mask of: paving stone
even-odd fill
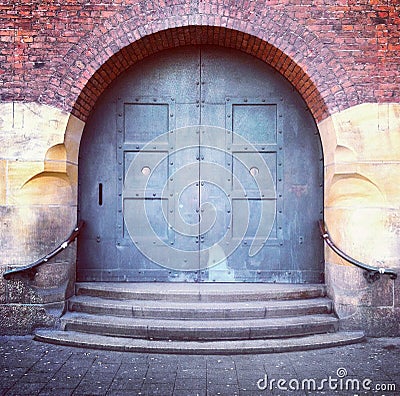
[[[124,390],[110,390],[107,392],[107,396],[127,396],[127,392]]]
[[[207,375],[207,383],[208,385],[221,384],[238,384],[238,381],[236,372],[232,373],[233,374],[223,376],[221,375]]]
[[[239,389],[239,396],[266,396],[265,392],[260,391],[256,391],[242,390]]]
[[[17,383],[5,394],[8,396],[31,396],[38,395],[42,389],[43,389],[44,385],[43,383]]]
[[[92,390],[93,394],[100,395],[106,394],[108,389],[111,385],[112,379],[97,379],[99,380],[95,381],[92,379],[86,379],[84,378],[79,384],[75,390],[74,393],[80,395],[81,393],[86,394],[90,393]]]
[[[177,378],[175,382],[175,389],[183,390],[198,389],[206,389],[206,386],[207,382],[205,378],[206,377],[202,378]]]
[[[135,367],[129,368],[131,367],[125,368],[127,367],[120,367],[120,368],[115,375],[116,380],[117,379],[122,378],[120,379],[127,378],[140,378],[146,376],[147,372],[147,367],[139,368]]]
[[[164,386],[170,388],[174,388],[175,384],[175,380],[174,379],[170,380],[160,377],[155,378],[151,378],[147,377],[143,382],[143,386],[141,387],[145,388],[157,386]]]
[[[29,375],[33,374],[34,375],[49,375],[53,374],[59,370],[62,366],[62,364],[61,363],[57,363],[53,364],[52,362],[48,362],[44,363],[37,363],[32,366],[28,373]]]
[[[315,378],[320,381],[330,375],[336,376],[338,368],[346,368],[348,380],[370,378],[374,384],[397,385],[397,391],[373,392],[357,391],[360,396],[366,394],[381,396],[399,395],[400,385],[400,371],[398,362],[400,339],[382,340],[371,340],[366,344],[339,347],[315,351],[272,354],[223,356],[159,355],[128,353],[112,353],[109,359],[106,351],[101,353],[69,347],[53,346],[45,352],[31,339],[23,338],[22,343],[18,344],[19,337],[10,337],[6,339],[0,337],[0,395],[52,395],[56,396],[69,395],[113,395],[117,396],[144,395],[180,396],[229,395],[249,396],[258,395],[307,395],[348,396],[343,392],[326,389],[307,392],[302,390],[287,392],[275,388],[272,392],[263,391],[257,388],[257,381],[267,373],[269,379],[301,380]],[[25,359],[21,368],[21,359]]]
[[[149,366],[146,374],[150,376],[155,375],[167,377],[175,377],[176,375],[177,368],[175,366],[169,367],[159,367]]]
[[[49,382],[49,385],[54,387],[55,388],[68,388],[72,389],[76,387],[81,381],[83,378],[83,374],[79,374],[73,375],[66,373],[61,374],[57,373]]]
[[[206,396],[207,394],[205,388],[202,388],[198,389],[194,388],[190,390],[180,389],[175,389],[172,396]]]
[[[79,388],[81,389],[78,389],[72,393],[71,394],[75,396],[106,396],[106,392],[101,390],[98,391],[93,389],[94,388],[83,389]]]
[[[207,395],[212,395],[214,396],[219,395],[223,395],[223,396],[227,395],[232,396],[239,395],[239,389],[237,385],[233,384],[208,384],[207,387]]]
[[[140,378],[127,378],[125,379],[115,379],[112,383],[109,388],[109,391],[119,391],[123,390],[127,391],[131,391],[135,390],[138,391],[143,388],[144,378],[138,379]]]
[[[145,395],[145,393],[137,392],[133,393],[127,393],[127,391],[125,390],[110,390],[107,392],[107,396],[118,396],[141,395]]]
[[[237,374],[238,380],[257,379],[258,379],[264,375],[265,371],[262,369],[255,368],[254,370],[242,370],[238,369],[236,370]]]
[[[27,369],[28,368],[19,367],[15,367],[9,366],[11,367],[5,367],[0,370],[0,383],[3,383],[3,379],[5,381],[11,380],[15,380],[19,379],[22,375],[26,373]]]
[[[43,389],[39,394],[39,396],[53,396],[55,395],[54,390],[55,389]],[[58,387],[57,392],[57,396],[70,396],[71,394],[71,389],[59,389]]]
[[[3,367],[9,367],[18,368],[16,367],[23,368],[28,368],[32,366],[32,365],[36,363],[37,359],[21,356],[3,356],[2,368]]]
[[[175,378],[205,378],[206,374],[206,369],[182,369],[177,371],[177,377]]]
[[[207,367],[223,368],[228,367],[234,365],[234,359],[230,356],[207,356],[206,360],[207,362]]]
[[[170,376],[161,376],[155,375],[151,377],[147,376],[146,377],[143,384],[148,385],[149,385],[157,383],[172,384],[172,386],[175,382],[175,377],[171,378]]]
[[[257,381],[259,381],[262,376],[257,376],[257,378],[252,378],[238,379],[238,384],[239,390],[254,391],[258,391],[257,385]]]
[[[149,364],[168,365],[172,365],[177,364],[178,360],[179,362],[179,357],[176,355],[167,355],[169,354],[163,355],[158,354],[154,354],[148,357],[148,362]]]
[[[238,380],[235,378],[222,378],[220,379],[207,379],[207,388],[209,388],[216,385],[227,385],[234,386],[232,385],[238,386]]]
[[[147,364],[148,362],[148,357],[150,357],[146,354],[125,353],[124,353],[121,356],[121,361],[122,363],[137,364]]]
[[[178,361],[177,359],[177,363],[178,367],[183,368],[189,368],[187,367],[194,368],[200,368],[198,369],[206,368],[207,364],[207,360],[205,356],[198,356],[190,355],[186,356],[184,355],[180,357]]]
[[[141,391],[142,393],[141,394],[162,396],[171,395],[173,392],[174,384],[172,383],[154,383],[152,384],[148,384],[143,386]]]
[[[20,383],[40,383],[47,384],[49,381],[51,377],[50,375],[50,377],[46,374],[37,375],[31,371],[29,371],[29,372],[23,375],[18,381]]]
[[[142,382],[146,379],[146,375],[145,373],[143,374],[138,374],[134,375],[126,374],[117,375],[114,377],[113,382],[130,382],[128,381]]]
[[[264,371],[264,363],[262,362],[257,362],[257,361],[252,364],[250,363],[252,362],[242,362],[238,361],[240,362],[235,362],[235,366],[237,371]]]
[[[314,394],[316,392],[308,393],[305,391],[297,390],[299,391],[286,391],[274,390],[271,394],[275,396],[285,395],[290,396],[310,396]],[[265,393],[264,394],[265,396]]]

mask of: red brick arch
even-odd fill
[[[213,44],[237,49],[257,57],[270,65],[289,80],[302,96],[316,120],[320,121],[337,111],[344,109],[358,101],[356,92],[347,73],[334,56],[318,39],[314,34],[282,12],[275,10],[266,10],[267,16],[254,16],[252,21],[230,16],[223,17],[203,14],[182,15],[159,15],[149,22],[146,15],[129,15],[126,9],[124,13],[115,13],[102,27],[98,27],[78,42],[65,57],[68,67],[61,67],[63,74],[58,76],[61,85],[57,87],[48,86],[48,90],[64,92],[65,109],[85,121],[98,98],[108,85],[124,71],[142,59],[161,50],[189,44]]]

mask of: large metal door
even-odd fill
[[[286,81],[260,61],[239,52],[215,47],[183,47],[147,59],[118,79],[102,97],[86,127],[81,144],[79,172],[80,216],[88,225],[78,241],[78,280],[126,281],[267,282],[323,282],[322,245],[315,225],[322,212],[322,153],[315,125],[303,102]]]

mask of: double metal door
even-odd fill
[[[104,95],[85,130],[81,147],[80,170],[80,215],[88,224],[78,244],[78,280],[234,282],[318,282],[323,280],[321,243],[314,225],[322,209],[322,168],[320,147],[314,124],[298,96],[283,79],[261,62],[239,52],[213,47],[184,47],[147,59],[117,81]]]

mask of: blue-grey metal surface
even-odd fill
[[[316,126],[303,101],[286,80],[262,62],[238,51],[208,46],[192,46],[166,51],[146,59],[119,78],[103,95],[86,126],[81,145],[79,169],[79,216],[88,224],[79,238],[77,276],[80,281],[132,281],[271,282],[314,283],[323,282],[323,245],[315,225],[323,210],[323,168],[321,146]],[[146,249],[157,253],[163,259],[162,263],[143,254]],[[263,237],[270,223],[273,227],[266,242]],[[133,235],[129,234],[127,224],[137,224]],[[228,246],[233,244],[239,245],[231,254]],[[144,212],[150,227],[143,226]],[[243,224],[248,225],[243,236]],[[189,254],[174,254],[178,250]],[[157,239],[150,230],[156,230]]]

